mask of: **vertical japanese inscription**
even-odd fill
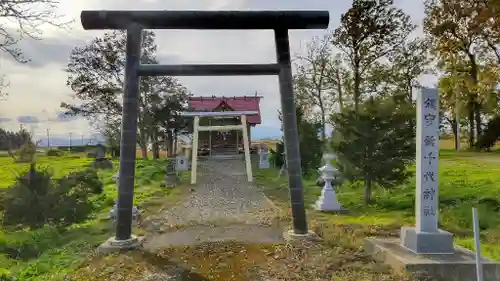
[[[438,182],[439,138],[438,94],[436,89],[422,88],[418,98],[417,107],[417,181],[416,198],[417,230],[427,232],[437,232],[438,203]]]

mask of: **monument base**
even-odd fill
[[[312,231],[308,231],[308,233],[306,234],[296,234],[293,229],[289,230],[288,230],[283,233],[283,239],[288,242],[299,241],[321,241],[322,239],[316,233]]]
[[[476,280],[476,273],[475,256],[474,252],[459,246],[454,246],[454,253],[450,254],[417,254],[402,246],[399,239],[395,238],[377,238],[371,237],[365,239],[364,248],[367,253],[371,255],[377,260],[392,267],[395,271],[403,273],[403,272],[431,277],[441,280],[455,281],[472,280]],[[500,263],[491,261],[483,258],[483,263],[484,281],[496,281],[500,280]]]
[[[454,253],[453,237],[452,233],[441,230],[435,233],[425,232],[418,232],[415,228],[409,227],[403,227],[400,234],[402,246],[417,254],[450,254]]]
[[[341,212],[345,212],[346,210],[340,204],[336,198],[336,196],[335,192],[332,188],[322,189],[322,193],[320,197],[315,203],[313,206],[316,211],[327,212],[334,212],[332,213]]]
[[[132,235],[133,236],[129,239],[125,240],[117,240],[114,236],[110,238],[105,242],[98,247],[97,251],[99,254],[103,254],[117,252],[133,250],[138,248],[142,246],[144,239],[143,237],[139,237]]]
[[[92,167],[96,169],[111,169],[113,168],[113,164],[112,160],[105,158],[97,158],[92,162],[91,167]]]

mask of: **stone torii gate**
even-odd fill
[[[302,176],[298,134],[293,91],[288,29],[327,29],[329,22],[329,11],[100,11],[93,11],[82,11],[81,16],[82,27],[86,30],[118,29],[127,31],[125,77],[124,94],[123,99],[119,190],[118,194],[116,234],[102,246],[108,249],[118,249],[133,248],[139,245],[139,239],[132,235],[132,212],[136,151],[136,138],[138,107],[139,76],[200,76],[243,75],[278,75],[283,117],[283,124],[293,222],[293,235],[308,235],[308,230],[304,205]],[[273,30],[276,46],[277,63],[265,64],[182,65],[144,65],[140,63],[141,41],[141,33],[143,29],[168,29],[239,30],[264,29]]]

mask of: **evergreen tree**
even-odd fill
[[[353,110],[346,110],[333,116],[333,120],[335,124],[335,136],[332,142],[332,148],[337,153],[339,167],[345,176],[353,180],[363,180],[365,190],[364,199],[366,204],[370,203],[373,183],[385,187],[392,187],[405,181],[411,174],[406,168],[415,158],[415,135],[413,129],[410,125],[414,117],[414,109],[407,103],[397,103],[390,99],[376,101],[372,98],[363,104],[359,111]]]
[[[300,151],[302,172],[306,175],[319,168],[321,162],[323,143],[320,138],[320,134],[323,127],[321,122],[315,121],[310,121],[306,119],[303,109],[299,106],[297,106],[296,111],[298,132],[299,136]],[[282,140],[276,147],[284,146],[284,142]],[[281,121],[281,113],[279,113],[279,118]],[[278,160],[278,162],[282,162]]]

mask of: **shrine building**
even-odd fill
[[[249,147],[251,144],[251,128],[261,123],[260,108],[260,99],[263,97],[255,95],[256,96],[220,97],[213,96],[209,97],[191,97],[188,101],[189,111],[196,112],[223,112],[228,111],[243,112],[256,111],[260,114],[247,116],[247,128],[249,143]],[[218,131],[200,131],[198,138],[198,152],[200,156],[236,154],[243,153],[243,135],[240,130]],[[241,124],[241,119],[237,116],[213,116],[209,117],[200,118],[200,126],[219,126],[236,125]]]

